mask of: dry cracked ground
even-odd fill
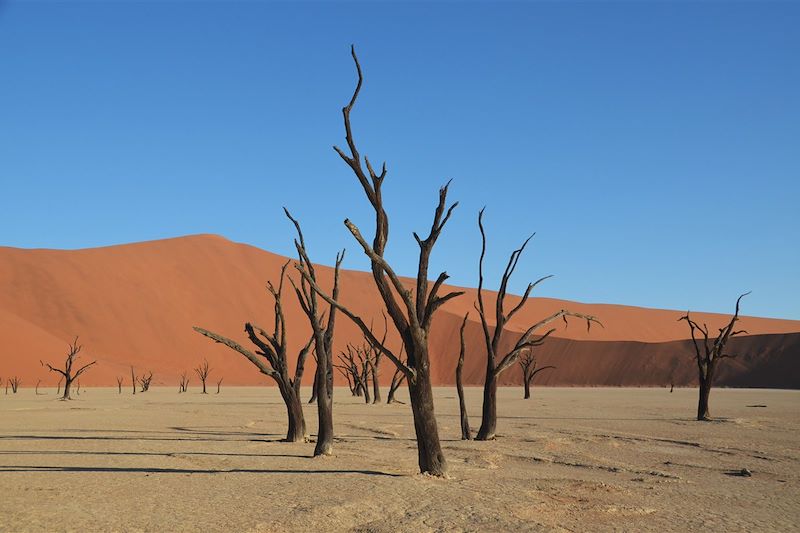
[[[0,531],[377,531],[724,531],[793,531],[800,525],[800,391],[714,389],[711,400],[713,422],[693,421],[697,390],[573,388],[535,388],[532,400],[523,400],[519,388],[500,389],[498,437],[492,442],[461,441],[455,389],[437,388],[436,406],[443,446],[450,466],[449,480],[418,475],[409,405],[367,405],[344,389],[335,390],[336,456],[312,459],[313,443],[281,443],[285,425],[283,406],[275,388],[223,388],[221,394],[202,395],[191,385],[188,393],[179,395],[176,388],[156,388],[142,395],[114,389],[88,389],[72,402],[57,402],[53,389],[37,396],[30,388],[0,398]],[[481,389],[466,390],[473,429],[479,425]],[[311,439],[316,425],[316,408],[305,406]],[[743,468],[753,473],[750,477],[738,475]]]

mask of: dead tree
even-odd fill
[[[299,222],[292,217],[288,210],[284,209],[286,215],[295,227],[297,235],[294,243],[298,253],[299,263],[295,265],[302,273],[299,287],[293,284],[298,300],[311,325],[314,348],[317,364],[315,376],[315,394],[317,403],[318,419],[317,441],[315,447],[314,456],[332,455],[334,434],[333,423],[333,343],[337,308],[329,304],[326,317],[320,306],[315,290],[309,288],[309,283],[316,285],[317,281],[316,270],[308,255],[302,231]],[[339,277],[341,264],[344,258],[345,250],[336,255],[332,293],[333,300],[337,300],[339,293]]]
[[[370,357],[371,353],[370,349],[363,345],[362,347],[358,348],[356,352],[359,360],[359,364],[361,375],[361,384],[364,398],[366,404],[371,403],[371,399],[369,385],[371,362]]]
[[[41,380],[40,378],[37,382],[35,389],[35,395],[39,395],[39,386],[41,382]]]
[[[217,389],[216,394],[220,394],[221,382],[222,384],[223,378],[220,378],[217,382]]]
[[[456,384],[459,401],[461,429],[462,435],[462,440],[470,440],[472,439],[467,410],[465,401],[462,376],[465,353],[465,345],[464,332],[467,322],[469,314],[467,313],[464,318],[460,330],[460,351],[456,371]]]
[[[56,368],[49,364],[40,361],[40,363],[48,368],[50,372],[56,372],[62,375],[64,382],[64,392],[61,400],[71,400],[71,387],[74,380],[75,380],[92,366],[96,364],[95,360],[74,370],[74,365],[79,357],[79,353],[82,349],[82,345],[78,345],[78,339],[77,335],[69,346],[63,370],[60,368]]]
[[[401,371],[403,370],[396,368],[395,372],[392,379],[387,397],[387,404],[396,403],[404,403],[396,400],[395,395],[400,386],[406,378],[406,374]]]
[[[136,393],[136,387],[137,379],[135,375],[134,368],[135,367],[131,366],[131,371],[132,391],[133,395],[137,394]]]
[[[57,395],[59,395],[61,390],[61,385],[63,381],[63,377],[62,375],[59,379],[57,386]]]
[[[15,376],[9,380],[13,394],[17,394],[18,388],[21,383],[21,379]]]
[[[179,385],[179,393],[183,393],[187,392],[189,380],[187,373],[187,372],[184,371],[181,375]]]
[[[430,288],[428,278],[429,258],[437,240],[456,205],[447,208],[447,185],[440,189],[439,198],[429,235],[424,239],[414,234],[420,250],[415,291],[409,290],[403,283],[384,257],[389,234],[388,216],[384,208],[381,189],[387,173],[385,163],[379,174],[375,172],[368,158],[361,158],[352,135],[350,115],[363,81],[360,65],[353,48],[351,52],[358,75],[358,82],[350,101],[343,109],[344,123],[349,154],[337,147],[333,147],[358,179],[375,213],[375,234],[372,244],[368,243],[356,225],[347,219],[344,223],[370,260],[374,280],[387,310],[406,348],[407,362],[403,362],[374,336],[365,322],[335,299],[325,293],[303,268],[299,270],[315,291],[330,304],[335,306],[358,326],[371,343],[379,346],[382,353],[403,371],[407,377],[418,450],[418,464],[421,472],[436,476],[444,476],[447,468],[445,458],[440,445],[431,384],[428,339],[432,319],[439,306],[464,292],[451,292],[442,296],[438,294],[448,275],[442,272]]]
[[[340,363],[333,365],[347,380],[352,396],[362,397],[364,389],[363,377],[359,362],[357,360],[355,348],[351,344],[347,344],[346,351],[341,351],[338,356]]]
[[[314,377],[314,381],[312,385],[312,393],[308,403],[311,404],[315,403],[317,399],[318,379],[317,372],[315,372]],[[316,356],[314,353],[314,358],[315,362],[317,361]]]
[[[741,298],[751,293],[747,292],[739,296],[736,301],[735,312],[730,321],[725,327],[719,329],[719,335],[714,339],[710,339],[708,327],[705,323],[701,326],[690,318],[689,311],[678,320],[685,320],[689,325],[695,353],[695,358],[698,369],[699,385],[699,396],[697,414],[697,420],[702,421],[710,420],[709,407],[709,397],[719,359],[736,357],[725,352],[725,346],[731,337],[748,332],[744,330],[733,330],[734,326],[738,319]],[[702,349],[696,334],[697,330],[704,335]]]
[[[535,331],[560,318],[567,322],[567,317],[572,316],[586,320],[588,328],[594,322],[600,324],[595,317],[563,309],[535,323],[525,331],[510,351],[503,355],[499,351],[501,339],[506,325],[527,303],[531,292],[537,285],[552,276],[545,276],[533,283],[529,284],[519,303],[507,313],[504,306],[509,281],[525,248],[533,235],[524,241],[520,247],[512,252],[502,277],[497,296],[494,314],[494,331],[490,330],[483,297],[483,263],[486,251],[486,236],[483,224],[484,208],[478,214],[478,224],[482,240],[482,245],[479,263],[478,306],[476,306],[480,317],[486,346],[487,360],[481,424],[475,440],[489,440],[495,437],[497,418],[496,409],[497,405],[496,394],[499,375],[514,364],[521,353],[528,348],[540,345],[555,329],[551,329],[537,339]],[[499,363],[497,358],[502,355]]]
[[[547,369],[554,369],[557,367],[549,365],[537,368],[537,361],[530,348],[529,348],[519,357],[519,363],[522,369],[523,373],[524,399],[528,399],[531,397],[530,390],[530,385],[536,374]]]
[[[122,393],[122,389],[123,377],[117,377],[116,379],[118,386],[118,394],[120,394]]]
[[[257,325],[249,322],[245,324],[244,329],[249,339],[257,348],[255,354],[235,341],[199,327],[194,327],[194,330],[216,342],[224,345],[241,354],[257,367],[259,371],[275,380],[287,410],[288,428],[286,442],[304,441],[306,437],[305,423],[301,400],[299,394],[305,361],[313,338],[299,351],[293,376],[290,374],[287,342],[286,325],[282,303],[282,297],[287,263],[282,266],[277,289],[271,282],[267,282],[267,289],[274,300],[274,328],[271,333]]]
[[[76,383],[76,395],[80,395],[80,389],[81,385],[80,380],[77,380]]]
[[[206,389],[206,381],[210,373],[211,369],[208,363],[204,358],[204,362],[194,369],[194,371],[198,376],[202,383],[202,394],[207,394]]]
[[[143,375],[137,379],[140,386],[140,392],[144,393],[148,391],[153,377],[153,373],[151,370],[146,377]]]

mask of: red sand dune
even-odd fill
[[[129,376],[130,366],[155,372],[154,384],[176,386],[180,372],[193,369],[205,356],[213,368],[212,381],[222,376],[225,384],[252,384],[271,383],[239,355],[192,332],[191,326],[199,325],[247,343],[242,330],[245,320],[270,328],[271,300],[264,287],[267,280],[276,280],[286,258],[217,236],[200,235],[156,241],[75,251],[0,248],[0,334],[4,340],[0,353],[0,377],[18,375],[25,386],[56,384],[57,377],[44,371],[39,361],[58,363],[63,359],[68,341],[78,334],[84,347],[83,360],[98,359],[98,366],[82,378],[84,385],[115,385],[115,376]],[[599,316],[605,327],[588,330],[580,321],[572,320],[566,329],[561,322],[556,333],[537,352],[543,364],[554,364],[559,368],[537,376],[537,382],[555,385],[636,385],[693,384],[696,378],[685,324],[676,321],[682,312],[602,304],[585,304],[535,297],[512,322],[505,342],[512,344],[529,323],[563,307]],[[800,353],[800,321],[742,317],[741,326],[751,334],[731,340],[731,349],[741,354],[738,359],[726,361],[718,381],[721,385],[800,388],[797,369]],[[435,320],[431,336],[432,373],[436,384],[452,384],[461,316],[472,309],[476,290],[467,288],[467,294],[446,304]],[[369,273],[342,271],[342,301],[369,321],[373,316],[380,325],[382,305]],[[481,328],[475,319],[467,327],[466,383],[478,384],[482,381],[484,356]],[[291,346],[299,348],[307,339],[308,327],[294,296],[287,291],[285,301]],[[341,314],[337,324],[337,348],[362,339],[358,329]],[[697,318],[713,327],[726,323],[726,315],[696,313]],[[505,372],[502,383],[521,383],[518,367]],[[387,359],[382,364],[382,380],[389,381],[393,370]],[[332,269],[319,267],[327,288],[331,283]],[[398,338],[390,336],[390,346],[398,346]],[[313,380],[313,371],[306,372],[305,382]]]

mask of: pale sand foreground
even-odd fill
[[[335,457],[310,459],[314,445],[279,443],[285,429],[284,409],[275,388],[223,388],[221,395],[200,395],[194,387],[186,395],[162,388],[132,397],[129,390],[89,389],[73,402],[55,402],[53,391],[37,397],[29,388],[0,399],[0,531],[309,531],[313,530],[398,531],[627,530],[796,531],[800,522],[800,391],[714,389],[710,408],[721,420],[709,423],[694,422],[696,390],[634,389],[534,389],[534,400],[523,401],[519,388],[500,389],[499,439],[493,442],[461,442],[455,389],[442,387],[436,391],[441,436],[450,467],[450,479],[444,480],[418,475],[409,406],[405,405],[365,405],[342,389],[336,389],[335,424],[338,436]],[[467,391],[474,430],[479,424],[481,390],[474,388]],[[307,422],[312,434],[316,424],[316,406],[306,406]],[[752,478],[728,475],[743,468],[752,470]]]

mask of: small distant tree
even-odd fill
[[[17,394],[18,388],[21,383],[21,379],[15,376],[9,380],[13,394]]]
[[[341,351],[338,355],[339,364],[332,365],[346,378],[352,396],[363,396],[363,390],[362,375],[359,364],[356,359],[355,351],[352,345],[348,344],[345,351]]]
[[[535,323],[525,331],[510,351],[503,355],[500,351],[500,342],[506,325],[527,303],[532,290],[541,282],[552,276],[546,276],[529,284],[519,303],[507,312],[505,308],[505,300],[509,281],[525,248],[532,237],[528,237],[519,248],[512,252],[502,277],[497,296],[494,314],[494,331],[490,327],[483,296],[483,263],[486,252],[486,236],[483,224],[484,208],[478,213],[478,224],[482,240],[482,245],[479,263],[479,280],[477,294],[478,303],[477,307],[481,321],[486,348],[487,360],[481,425],[476,436],[476,440],[489,440],[495,437],[497,418],[497,403],[496,394],[499,376],[517,361],[520,354],[526,349],[541,344],[555,329],[551,329],[542,336],[536,339],[536,330],[559,319],[566,321],[568,316],[577,317],[585,320],[589,329],[593,323],[601,324],[595,317],[563,309]]]
[[[220,378],[217,382],[217,389],[216,394],[219,394],[220,392],[221,384],[223,380],[223,378]]]
[[[180,381],[179,384],[179,393],[187,392],[187,391],[189,380],[187,373],[187,372],[184,371],[181,375]]]
[[[395,395],[400,386],[406,378],[406,374],[398,367],[395,371],[393,375],[388,394],[386,403],[389,404],[397,402],[398,403],[403,403],[396,400]],[[401,345],[399,356],[402,360],[404,348]]]
[[[531,397],[530,390],[530,386],[536,374],[547,369],[555,369],[556,367],[550,365],[536,368],[537,364],[536,359],[532,352],[532,348],[528,348],[521,356],[519,359],[519,363],[522,369],[523,373],[524,399],[528,399]]]
[[[137,380],[133,366],[131,366],[131,371],[132,391],[133,395],[137,394],[136,393],[136,388]]]
[[[116,379],[118,386],[118,394],[121,394],[122,392],[122,386],[124,378],[120,376],[119,375]]]
[[[143,375],[137,379],[140,386],[140,392],[148,392],[153,376],[153,372],[150,370],[147,376]]]
[[[206,381],[209,375],[211,370],[207,361],[204,359],[203,363],[194,369],[195,372],[201,380],[202,384],[202,394],[207,394],[206,389]]]
[[[79,379],[77,382],[76,380],[76,395],[80,395],[80,386],[81,384]]]
[[[41,380],[40,378],[37,382],[35,389],[35,394],[37,395],[41,394],[39,392],[39,386],[41,382]]]
[[[734,330],[734,325],[739,319],[740,300],[751,292],[747,292],[739,296],[736,301],[735,312],[728,324],[719,330],[719,334],[715,339],[709,338],[709,330],[706,324],[700,325],[691,318],[689,312],[677,320],[685,320],[690,328],[695,354],[695,358],[698,369],[699,385],[699,396],[697,414],[697,420],[702,421],[710,420],[709,407],[709,400],[710,392],[719,360],[736,356],[725,352],[726,344],[731,337],[748,332],[744,330]],[[697,331],[703,334],[703,343],[701,347],[697,336]]]
[[[460,416],[462,436],[462,440],[472,440],[471,432],[465,400],[462,377],[463,368],[465,353],[465,345],[464,332],[469,315],[468,312],[464,318],[460,330],[460,349],[458,361],[456,369],[456,382],[457,392],[459,399]]]
[[[39,361],[42,365],[47,367],[49,371],[61,374],[64,380],[64,392],[61,400],[71,400],[71,387],[73,382],[86,371],[91,367],[97,363],[93,361],[76,369],[74,367],[76,362],[83,347],[78,344],[78,337],[77,335],[69,346],[68,351],[64,365],[64,369],[56,368],[49,364]]]

